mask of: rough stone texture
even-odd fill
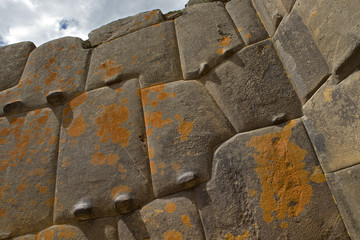
[[[176,43],[175,31],[173,21],[168,21],[127,35],[100,46],[95,49],[92,55],[86,89],[90,90],[116,82],[138,77],[140,81],[141,87],[146,87],[155,84],[168,82],[182,79],[180,63]],[[141,41],[141,45],[137,44]]]
[[[119,239],[124,240],[129,240],[146,239],[150,239],[150,237],[143,220],[141,214],[140,216],[140,211],[136,211],[128,214],[119,216],[118,219],[118,229]]]
[[[233,128],[206,90],[202,84],[196,81],[177,81],[177,82],[146,88],[141,90],[143,106],[145,114],[145,121],[153,186],[155,196],[160,196],[187,189],[207,180],[210,178],[211,162],[211,158],[214,147],[234,134]]]
[[[0,193],[0,239],[15,235],[27,233],[42,229],[50,225],[52,221],[56,167],[56,163],[59,128],[59,117],[49,109],[46,108],[26,113],[12,116],[8,118],[0,118]]]
[[[0,60],[1,64],[0,73],[0,92],[8,88],[15,86],[19,82],[27,60],[29,55],[33,49],[37,47],[31,42],[22,42],[16,44],[8,45],[0,48]]]
[[[254,8],[251,0],[232,0],[226,5],[226,9],[229,13],[237,28],[245,44],[247,45],[263,40],[268,37],[268,35],[257,14]]]
[[[303,0],[297,2],[295,6],[307,25],[313,37],[324,57],[327,61],[334,74],[338,76],[338,81],[343,79],[352,72],[354,68],[360,64],[360,5],[358,1],[340,0]]]
[[[286,13],[286,11],[283,4],[282,4],[281,0],[253,0],[254,6],[260,16],[261,19],[269,35],[272,36]]]
[[[297,0],[281,0],[285,9],[289,14],[292,9],[296,1]]]
[[[5,109],[5,113],[11,113],[12,111],[19,112],[42,107],[49,105],[63,104],[65,100],[68,101],[78,94],[83,91],[85,85],[86,71],[86,67],[89,54],[89,50],[83,49],[82,44],[82,39],[70,37],[65,37],[44,44],[32,51],[30,55],[19,83],[14,87],[1,92],[0,95],[1,100],[0,107],[0,115],[4,114],[3,110]],[[58,91],[59,97],[55,98],[51,95]],[[13,102],[17,102],[19,106],[14,106]]]
[[[148,157],[145,142],[145,131],[140,98],[138,90],[139,86],[136,78],[128,81],[82,94],[65,106],[61,130],[60,147],[57,176],[55,215],[55,221],[59,223],[115,215],[128,212],[137,208],[152,198],[150,187],[150,179]]]
[[[27,235],[16,237],[10,239],[12,240],[37,240],[36,237],[36,235],[34,234],[27,234]]]
[[[99,28],[94,30],[89,33],[89,40],[92,46],[96,46],[102,44],[100,43],[106,42],[125,35],[143,28],[159,23],[163,21],[163,16],[160,10],[154,10],[152,11],[144,12],[136,15],[114,21]]]
[[[201,79],[207,88],[224,112],[238,132],[248,131],[257,128],[275,124],[291,119],[302,116],[301,104],[289,80],[270,40],[266,40],[243,49],[223,64]]]
[[[299,96],[302,102],[305,103],[311,96],[328,77],[330,71],[326,62],[313,39],[309,31],[296,10],[295,8],[290,15],[283,20],[273,38],[274,44],[278,51],[289,74]]]
[[[199,209],[207,239],[348,239],[347,234],[322,172],[304,128],[300,120],[293,120],[283,125],[270,127],[236,135],[218,148],[214,155],[213,171],[211,181],[196,189],[197,205]]]
[[[243,43],[237,32],[233,23],[221,2],[214,3],[207,3],[199,4],[188,7],[183,15],[175,20],[175,24],[183,73],[185,79],[197,79],[217,64],[227,56],[240,49],[243,45]]]
[[[326,174],[330,188],[338,205],[339,210],[344,218],[344,222],[350,235],[354,239],[360,239],[360,204],[359,202],[360,194],[357,190],[360,186],[360,165],[356,165],[349,168],[344,169],[333,173]]]
[[[320,162],[325,172],[331,172],[360,163],[360,147],[358,143],[358,132],[360,128],[360,112],[359,108],[360,100],[358,96],[360,89],[359,80],[360,82],[360,70],[353,73],[340,84],[336,85],[332,77],[324,84],[304,106],[304,123],[311,139]]]

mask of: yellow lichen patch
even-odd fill
[[[93,154],[91,160],[90,159],[90,164],[95,166],[100,165],[101,165],[105,164],[107,157],[106,155],[101,153],[102,152],[97,152]]]
[[[262,192],[260,198],[260,205],[263,210],[263,217],[266,222],[274,222],[274,214],[280,221],[286,217],[294,217],[299,215],[310,201],[312,196],[313,191],[312,187],[308,184],[308,178],[309,172],[304,170],[305,164],[302,162],[307,154],[306,150],[289,141],[292,133],[292,128],[296,125],[296,121],[291,121],[286,125],[282,131],[266,134],[262,136],[254,136],[246,145],[253,147],[256,152],[253,156],[257,164],[255,170],[261,182],[262,188]]]
[[[190,228],[191,226],[190,220],[191,220],[189,216],[187,215],[182,215],[181,218],[182,222],[188,227],[186,228]]]
[[[112,60],[108,60],[103,63],[99,65],[98,69],[100,70],[104,70],[105,72],[105,77],[104,75],[103,80],[106,80],[107,78],[115,76],[117,74],[121,73],[123,69],[123,66],[121,65],[114,65],[114,62]]]
[[[228,36],[223,36],[225,37],[222,37],[219,44],[217,45],[220,47],[225,47],[229,45],[231,43],[232,39],[232,38]]]
[[[183,237],[181,233],[177,231],[173,230],[171,230],[167,231],[164,235],[164,240],[183,240]]]
[[[326,181],[325,176],[322,171],[320,166],[316,166],[314,167],[313,168],[313,173],[310,177],[310,180],[316,183],[322,183]]]
[[[280,227],[284,229],[288,227],[288,223],[286,222],[282,222],[280,225]]]
[[[111,195],[113,199],[120,193],[129,193],[131,192],[131,188],[126,186],[121,185],[118,187],[116,187],[112,189],[111,194]]]
[[[323,93],[324,98],[325,102],[331,102],[332,100],[332,94],[333,88],[326,88]]]
[[[150,170],[152,175],[154,175],[157,171],[156,163],[154,161],[150,161]]]
[[[78,117],[74,119],[72,124],[68,129],[68,135],[71,137],[80,137],[78,136],[82,135],[86,128],[86,123],[85,125],[84,118],[82,117]]]
[[[175,203],[173,202],[169,202],[165,207],[165,211],[169,213],[173,213],[176,209],[177,208]]]
[[[218,49],[217,52],[218,55],[223,55],[225,51],[225,49],[221,48],[222,49]]]
[[[193,129],[193,123],[188,121],[185,121],[181,123],[178,128],[178,131],[181,135],[180,139],[181,141],[185,141],[188,140],[188,137],[190,133]]]

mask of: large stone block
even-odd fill
[[[356,71],[338,85],[334,83],[335,81],[332,76],[314,95],[304,106],[304,123],[315,149],[320,162],[325,172],[331,172],[360,163],[360,147],[358,143],[360,124],[360,112],[359,108],[360,100],[358,96],[360,89],[359,80],[360,82],[360,70]]]
[[[299,96],[304,104],[321,85],[328,78],[330,71],[326,61],[317,47],[309,31],[296,10],[295,8],[289,16],[284,19],[277,30],[273,38],[274,44],[278,51],[289,74]]]
[[[234,131],[230,123],[208,93],[203,85],[196,81],[177,81],[177,82],[154,86],[149,88],[142,89],[141,93],[143,106],[145,113],[145,120],[153,187],[156,196],[161,196],[190,188],[210,178],[211,162],[211,158],[214,147],[233,135]]]
[[[216,151],[214,155],[213,171],[211,180],[195,190],[197,203],[207,239],[349,239],[336,206],[333,200],[325,179],[305,130],[300,120],[293,120],[283,125],[270,127],[236,135],[220,146]]]
[[[238,132],[241,132],[279,123],[291,119],[302,116],[301,104],[285,72],[281,62],[270,40],[267,40],[245,48],[233,56],[227,61],[202,78],[201,80],[217,102]]]
[[[186,12],[175,20],[175,24],[183,73],[185,79],[197,79],[204,74],[210,69],[215,66],[223,59],[230,54],[240,49],[243,45],[243,43],[237,32],[233,23],[225,9],[223,3],[218,2],[214,3],[207,3],[199,4],[186,8]]]
[[[84,90],[87,68],[88,57],[90,52],[82,47],[82,39],[70,37],[66,37],[45,43],[31,52],[20,81],[16,86],[1,92],[0,115],[4,113],[20,112],[51,105],[62,104],[66,101],[68,101]]]
[[[146,87],[155,84],[168,82],[182,79],[181,69],[178,51],[176,41],[174,25],[173,21],[167,21],[127,35],[100,46],[95,49],[92,55],[86,89],[90,90],[104,86],[116,82],[130,79],[134,77],[139,77],[141,87]]]
[[[237,28],[242,38],[246,45],[247,45],[266,39],[268,35],[257,14],[254,8],[251,0],[232,0],[226,5],[226,9],[229,13]]]
[[[7,237],[31,232],[45,228],[51,224],[52,218],[54,198],[56,170],[56,161],[58,145],[58,138],[60,123],[60,117],[47,108],[12,116],[8,118],[0,118],[0,206],[0,240]]]
[[[0,73],[0,92],[8,88],[15,86],[19,82],[27,60],[29,55],[36,47],[32,42],[22,42],[16,44],[8,45],[0,48],[0,60],[1,64]]]
[[[324,57],[327,61],[334,74],[338,76],[338,81],[342,80],[354,70],[360,63],[360,5],[358,1],[340,0],[303,0],[298,2],[294,5],[308,27],[313,37]]]
[[[163,21],[163,16],[160,10],[154,10],[152,11],[144,12],[136,15],[117,20],[103,26],[90,32],[89,35],[89,40],[92,46],[96,46],[102,44],[100,43],[106,42],[125,35],[134,32],[138,30],[152,25],[157,24]]]
[[[360,165],[353,166],[336,172],[327,174],[328,183],[343,218],[348,231],[352,239],[359,239],[360,237],[360,194],[357,190],[360,186]]]
[[[145,140],[145,130],[137,79],[133,79],[128,81],[82,94],[65,105],[61,130],[56,187],[55,223],[64,223],[72,221],[117,215],[131,211],[143,205],[152,198],[149,163]]]

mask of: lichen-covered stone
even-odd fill
[[[294,9],[289,16],[284,19],[277,30],[273,38],[274,44],[278,51],[289,74],[299,96],[304,104],[311,96],[328,77],[330,71],[326,62],[318,48],[305,24],[303,22],[296,9]]]
[[[48,239],[55,240],[63,240],[67,239],[82,240],[88,240],[88,239],[83,231],[77,227],[72,225],[55,225],[53,226],[48,228],[42,231],[37,234],[37,240],[50,240]]]
[[[301,104],[286,74],[279,58],[270,40],[267,40],[245,48],[231,57],[228,61],[219,66],[207,75],[201,79],[207,88],[233,125],[238,132],[246,131],[286,121],[287,120],[302,116]]]
[[[152,198],[148,158],[145,141],[145,132],[141,101],[138,89],[139,85],[137,78],[128,81],[102,88],[82,94],[65,105],[61,130],[56,187],[55,222],[64,223],[69,221],[89,219],[122,214],[134,210]]]
[[[11,240],[37,240],[36,238],[36,234],[29,234],[25,235],[17,237],[11,238]]]
[[[16,235],[32,232],[46,227],[50,225],[52,221],[55,185],[56,165],[56,160],[58,144],[58,138],[60,123],[60,117],[47,108],[12,116],[8,118],[0,118],[0,208],[0,239]]]
[[[114,21],[94,30],[89,33],[89,40],[92,46],[97,46],[104,42],[112,40],[138,30],[152,25],[157,24],[163,21],[163,16],[160,10],[152,10],[154,11],[149,11]]]
[[[349,239],[342,221],[325,180],[325,178],[304,128],[300,120],[293,120],[283,125],[270,127],[236,135],[218,148],[214,154],[213,173],[210,181],[195,189],[197,203],[207,239],[345,239]]]
[[[14,86],[19,82],[27,60],[29,55],[36,47],[32,42],[20,42],[22,43],[13,44],[5,46],[0,48],[0,60],[1,64],[0,73],[0,91],[7,89]]]
[[[186,8],[186,12],[175,20],[175,24],[182,68],[184,79],[197,79],[217,64],[227,56],[240,49],[243,45],[243,43],[237,32],[233,23],[221,2],[214,3],[207,3],[199,4]]]
[[[251,0],[232,0],[226,5],[226,9],[229,13],[237,28],[242,38],[246,45],[247,45],[263,40],[268,37],[268,35],[257,14],[254,8]]]
[[[168,21],[138,31],[127,35],[100,46],[95,49],[92,55],[86,89],[90,90],[104,86],[116,82],[130,79],[134,77],[139,77],[141,87],[146,87],[155,84],[168,82],[182,79],[181,69],[176,40],[174,25],[173,21]]]
[[[141,93],[144,112],[152,179],[155,196],[160,196],[165,195],[190,188],[210,178],[211,158],[215,146],[232,136],[234,131],[230,123],[223,114],[206,90],[202,84],[196,81],[177,81],[177,82],[154,86],[149,88],[142,89]]]
[[[360,128],[360,112],[359,108],[360,100],[358,96],[360,89],[359,80],[360,82],[360,70],[353,73],[341,83],[336,86],[335,81],[332,76],[314,95],[304,106],[304,123],[308,132],[315,149],[320,162],[325,172],[331,172],[360,163],[360,146],[358,143],[358,132]]]

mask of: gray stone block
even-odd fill
[[[90,90],[108,85],[112,83],[130,79],[135,77],[139,78],[141,87],[146,87],[155,84],[168,82],[182,79],[181,69],[178,51],[176,42],[175,31],[173,21],[169,21],[146,28],[114,40],[98,47],[93,52],[87,81],[86,90]]]
[[[69,102],[64,108],[61,132],[56,187],[55,222],[60,223],[124,214],[137,208],[152,199],[151,185],[148,155],[146,150],[144,122],[138,88],[139,84],[137,78],[128,81],[95,90],[81,95]]]
[[[309,31],[296,10],[295,8],[289,16],[288,16],[282,21],[273,38],[274,44],[278,51],[295,87],[298,94],[303,104],[308,100],[311,96],[321,85],[328,78],[330,71],[326,61],[317,47]]]
[[[226,5],[226,9],[229,13],[237,28],[242,38],[246,45],[247,45],[266,39],[268,35],[257,14],[254,8],[251,0],[232,0]]]
[[[330,239],[349,239],[336,206],[333,200],[325,179],[305,130],[300,120],[296,119],[279,126],[274,126],[236,135],[221,145],[214,154],[212,178],[209,182],[195,189],[196,201],[204,227],[206,239]]]
[[[0,193],[0,240],[12,236],[36,231],[51,225],[53,212],[56,170],[56,161],[58,145],[58,138],[60,123],[60,115],[46,108],[22,114],[12,116],[8,118],[0,118]]]
[[[4,90],[17,85],[20,80],[23,71],[27,60],[29,55],[36,47],[32,42],[22,42],[16,44],[8,45],[0,48],[0,60],[1,64],[0,73],[0,91]]]
[[[296,1],[297,0],[282,0],[283,5],[285,9],[288,13],[290,13]]]
[[[160,10],[156,9],[156,10],[140,13],[136,15],[117,20],[103,26],[90,32],[89,35],[89,40],[92,46],[96,46],[102,44],[100,43],[106,42],[125,35],[136,31],[140,29],[145,28],[152,25],[157,24],[163,21],[163,16]]]
[[[286,74],[279,58],[270,40],[267,40],[245,48],[233,56],[227,61],[202,78],[201,80],[217,102],[238,132],[242,132],[266,126],[275,124],[298,117],[302,116],[301,104]]]
[[[233,23],[225,9],[223,4],[219,2],[214,3],[207,3],[199,4],[186,8],[186,12],[182,16],[175,19],[175,24],[183,73],[185,79],[197,79],[225,58],[243,47],[243,43],[237,32]]]
[[[208,93],[203,85],[196,81],[177,81],[177,82],[154,86],[149,88],[142,89],[141,91],[148,145],[153,187],[154,191],[156,197],[188,189],[210,178],[211,158],[214,147],[233,135],[234,131],[230,123]]]

